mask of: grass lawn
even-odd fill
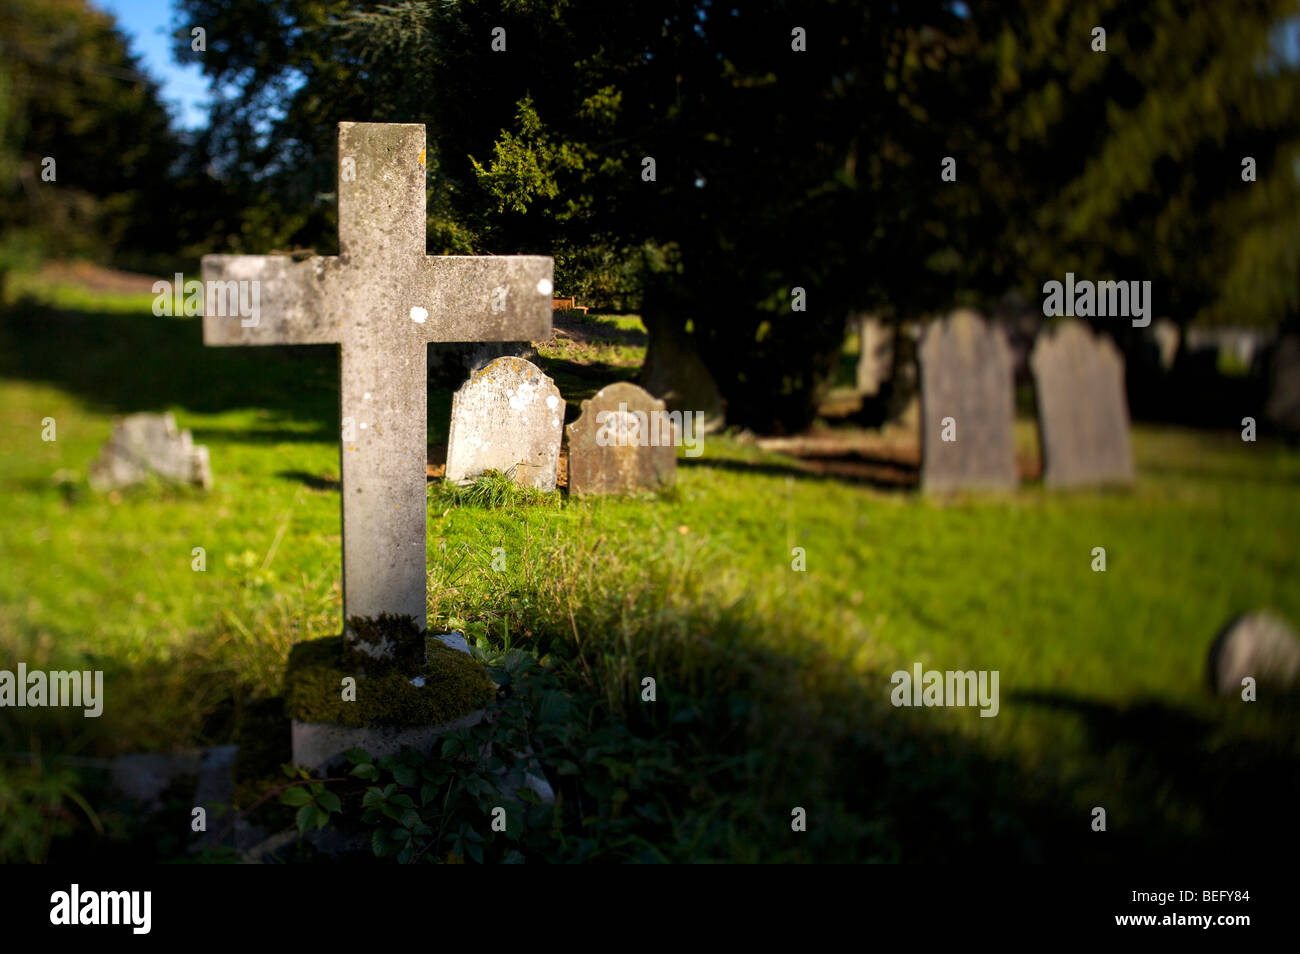
[[[811,476],[780,457],[726,437],[706,438],[702,458],[680,461],[677,488],[656,497],[583,500],[515,495],[486,508],[431,483],[429,517],[430,626],[464,629],[488,662],[524,652],[566,700],[567,756],[544,762],[563,793],[612,792],[566,803],[563,826],[576,833],[590,813],[622,826],[591,857],[687,860],[1081,860],[1233,858],[1297,846],[1293,812],[1300,774],[1296,697],[1216,700],[1205,690],[1205,652],[1219,627],[1240,611],[1267,607],[1299,622],[1300,451],[1276,442],[1242,443],[1238,434],[1134,427],[1139,482],[1131,491],[1048,493],[1032,484],[1014,495],[937,498]],[[0,750],[59,758],[232,742],[256,700],[276,697],[291,644],[341,630],[336,351],[332,348],[203,349],[198,320],[155,318],[142,298],[56,291],[3,312],[0,337],[0,668],[104,668],[106,705],[98,721],[48,710],[7,710],[0,726]],[[209,449],[216,486],[210,493],[157,487],[104,495],[89,491],[84,476],[118,413],[167,409]],[[552,342],[538,351],[577,415],[577,399],[635,373],[645,344],[638,322],[592,318],[594,343]],[[920,662],[926,669],[999,671],[1000,710],[982,719],[976,708],[893,708],[889,676]],[[0,807],[24,798],[21,756],[0,761]],[[445,443],[451,394],[431,394],[429,444]],[[55,835],[86,835],[85,815],[71,808]],[[1108,832],[1090,831],[1093,806],[1107,809]],[[791,832],[793,808],[807,810],[808,831]],[[1107,572],[1092,572],[1093,547],[1105,547]],[[641,701],[643,678],[655,678],[657,702]],[[493,547],[506,548],[506,571],[492,571]],[[44,418],[56,421],[57,441],[41,440]],[[794,547],[805,549],[806,572],[791,569]]]

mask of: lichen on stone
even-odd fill
[[[485,668],[471,657],[417,631],[423,658],[417,659],[412,651],[409,632],[397,640],[403,651],[391,658],[375,659],[346,646],[343,636],[301,642],[291,649],[286,678],[286,711],[291,718],[304,722],[341,724],[347,727],[441,725],[484,707],[495,698],[496,689]],[[344,678],[356,679],[355,701],[343,701]],[[371,636],[392,625],[390,621],[362,621],[377,625],[366,632]]]

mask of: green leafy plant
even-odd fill
[[[322,829],[329,823],[330,816],[342,810],[342,803],[339,796],[326,788],[326,780],[313,780],[308,770],[285,764],[283,770],[287,777],[298,779],[279,796],[281,804],[291,807],[297,807],[296,824],[300,834],[304,834],[310,829]]]

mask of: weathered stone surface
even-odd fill
[[[880,393],[882,386],[888,379],[893,367],[893,345],[894,337],[892,331],[879,316],[871,314],[855,314],[853,320],[857,327],[859,350],[856,372],[856,391],[865,396],[874,396]]]
[[[1012,357],[1003,332],[972,311],[960,310],[928,327],[919,354],[921,374],[922,488],[931,492],[967,489],[1012,489],[1017,483],[1013,438],[1014,402]]]
[[[1044,330],[1039,336],[1030,359],[1036,386],[1040,443],[1044,464],[1044,482],[1049,488],[1132,482],[1134,476],[1124,372],[1124,359],[1108,337],[1094,335],[1082,321],[1063,321],[1055,331]]]
[[[553,381],[533,364],[520,358],[504,357],[491,362],[473,374],[453,397],[445,480],[463,483],[491,470],[513,475],[521,484],[545,491],[554,491],[566,405]]]
[[[341,344],[341,445],[344,619],[411,615],[423,628],[426,618],[426,495],[424,458],[427,441],[426,348],[429,342],[546,340],[551,332],[552,259],[539,256],[425,256],[425,133],[423,125],[339,123],[339,255],[297,261],[285,256],[204,256],[204,341],[208,345]],[[231,314],[233,300],[258,302],[257,314]],[[241,294],[238,282],[257,282],[258,295]]]
[[[176,482],[193,484],[209,490],[212,485],[208,448],[194,444],[190,430],[179,431],[172,414],[138,413],[114,421],[112,436],[90,468],[88,477],[90,485],[97,490],[109,490],[141,482],[154,475]]]
[[[409,745],[427,752],[432,748],[439,736],[450,731],[478,724],[484,718],[485,710],[478,710],[443,725],[431,726],[388,726],[350,727],[332,723],[311,723],[293,720],[291,732],[294,764],[304,768],[323,771],[342,762],[344,752],[351,748],[360,748],[377,757],[399,752],[403,745]]]
[[[567,427],[569,446],[569,491],[571,495],[630,493],[670,485],[676,477],[676,430],[665,416],[665,403],[638,386],[627,382],[619,382],[608,386],[581,404],[582,415]]]
[[[1251,676],[1259,684],[1286,688],[1295,685],[1300,675],[1300,640],[1295,632],[1284,620],[1268,612],[1254,612],[1236,618],[1219,633],[1211,646],[1207,661],[1207,676],[1214,691],[1222,695],[1235,695],[1243,691],[1242,680]]]
[[[1265,417],[1272,423],[1289,432],[1300,432],[1300,335],[1288,334],[1278,339],[1271,352],[1268,362],[1268,392],[1265,409]]]

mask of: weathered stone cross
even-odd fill
[[[426,625],[426,455],[427,433],[426,346],[429,342],[542,340],[551,334],[553,259],[541,256],[426,256],[425,127],[417,124],[339,123],[338,255],[298,261],[286,256],[207,255],[201,260],[205,291],[204,338],[205,345],[341,344],[341,472],[344,620],[390,614],[413,616],[422,630]],[[234,282],[255,282],[261,314],[220,316]],[[377,656],[388,647],[356,646]]]

